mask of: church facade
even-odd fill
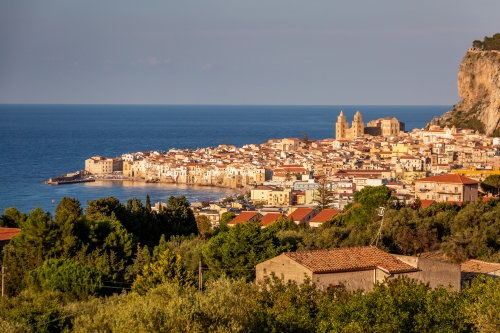
[[[357,110],[350,128],[343,111],[340,111],[336,125],[336,140],[346,140],[361,137],[365,134],[375,136],[382,136],[386,137],[391,136],[397,136],[399,132],[405,130],[405,124],[399,121],[394,117],[390,117],[382,118],[368,122],[367,126],[365,127],[363,122],[361,113]]]
[[[354,116],[354,119],[352,123],[352,127],[350,129],[342,110],[341,111],[336,124],[336,139],[339,140],[351,139],[363,136],[364,132],[364,124],[362,120],[362,116],[358,110]]]

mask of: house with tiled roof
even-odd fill
[[[454,202],[475,201],[478,197],[478,186],[479,182],[470,178],[456,174],[444,174],[446,175],[433,176],[415,180],[415,197],[417,197],[421,200],[434,200],[437,202]]]
[[[287,219],[291,219],[297,224],[306,223],[304,224],[309,224],[309,221],[319,213],[316,209],[312,208],[301,208],[303,207],[295,209],[291,214],[287,215]]]
[[[309,226],[312,227],[320,227],[323,223],[332,219],[338,214],[342,211],[335,209],[323,209],[319,214],[312,218],[309,222]]]
[[[264,215],[260,220],[262,227],[266,227],[277,220],[281,217],[285,217],[283,213],[276,213],[272,212]]]
[[[431,206],[437,202],[434,200],[427,200],[423,199],[425,200],[420,200],[421,206],[419,207],[424,208],[426,208]]]
[[[374,246],[365,246],[363,247],[341,248],[291,252],[287,252],[256,265],[256,275],[257,281],[261,281],[272,273],[286,281],[291,280],[301,284],[306,277],[310,279],[321,288],[332,286],[343,285],[348,291],[361,290],[367,292],[371,291],[375,283],[382,282],[387,279],[405,276],[427,283],[434,287],[439,285],[452,286],[456,291],[460,289],[460,265],[428,259],[423,259],[415,257],[397,256],[387,253]]]
[[[20,228],[14,228],[0,227],[0,251],[3,247],[3,246],[7,245],[13,237],[19,235],[21,231]]]
[[[487,276],[496,278],[500,277],[500,263],[494,263],[471,259],[466,261],[461,264],[461,274],[462,282],[468,282],[472,280],[476,276],[480,274]]]
[[[246,211],[242,212],[229,222],[228,221],[228,226],[233,226],[240,223],[255,222],[261,219],[262,217],[263,216],[259,213],[254,211]]]

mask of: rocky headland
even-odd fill
[[[461,100],[458,104],[454,105],[453,109],[440,117],[433,119],[427,126],[433,125],[446,126],[444,125],[466,128],[470,128],[489,135],[500,136],[500,51],[496,50],[485,50],[473,47],[468,50],[463,59],[460,65],[458,73],[458,90]]]

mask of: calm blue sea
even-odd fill
[[[228,189],[174,185],[144,184],[136,185],[107,182],[53,186],[41,184],[44,180],[61,174],[84,169],[84,160],[94,155],[114,157],[129,152],[183,148],[214,147],[224,143],[241,146],[247,143],[262,143],[272,138],[296,137],[301,138],[305,132],[311,140],[335,137],[335,122],[341,109],[350,123],[357,109],[361,112],[364,122],[381,117],[394,116],[406,123],[406,129],[421,128],[431,119],[450,110],[451,106],[241,106],[187,105],[4,105],[0,106],[0,212],[11,205],[26,213],[39,205],[45,210],[53,212],[60,199],[65,196],[78,198],[84,206],[86,201],[112,195],[124,201],[135,196],[144,200],[148,193],[153,202],[167,200],[169,196],[186,195],[190,201],[219,198],[235,192]]]

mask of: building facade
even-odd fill
[[[415,197],[421,200],[434,200],[437,202],[454,202],[475,201],[478,197],[478,181],[460,175],[452,174],[446,174],[444,175],[427,177],[415,180]]]
[[[93,156],[85,161],[85,170],[92,174],[110,174],[114,172],[123,172],[123,160],[120,158],[112,158],[97,156]]]
[[[352,127],[350,129],[342,110],[338,117],[336,125],[336,140],[340,140],[351,139],[363,136],[364,132],[364,123],[363,123],[361,114],[358,110],[354,116],[354,119],[352,123]]]

